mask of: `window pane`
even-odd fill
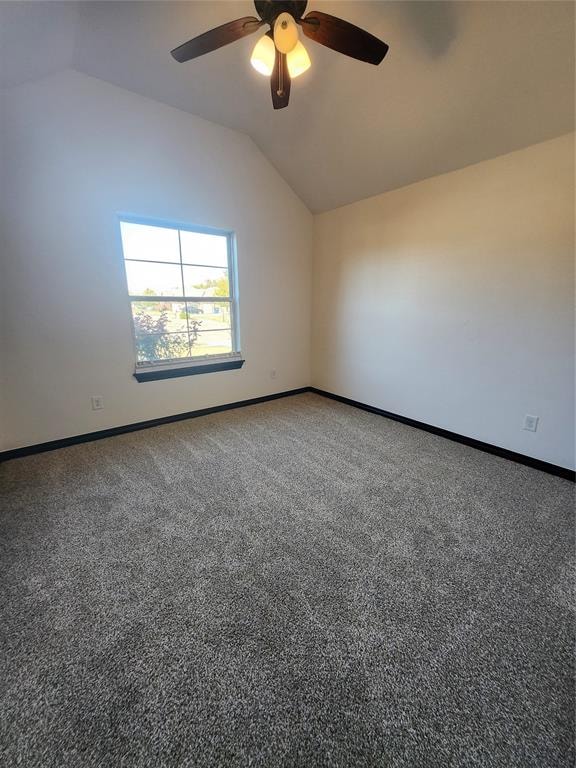
[[[227,236],[206,234],[186,231],[181,231],[181,238],[182,260],[185,263],[196,264],[219,267],[228,267],[228,243]]]
[[[167,296],[183,296],[181,269],[180,265],[147,263],[127,261],[125,262],[129,294],[134,295]]]
[[[183,266],[184,276],[185,294],[189,296],[208,297],[229,296],[228,270],[220,268]]]
[[[134,301],[132,305],[132,312],[135,332],[136,336],[152,334],[162,335],[168,333],[187,332],[188,327],[185,302]]]
[[[120,222],[124,259],[134,259],[179,262],[180,258],[179,249],[178,230],[174,229],[124,222]]]
[[[136,345],[138,362],[143,362],[172,359],[185,358],[189,357],[188,333],[175,333],[162,335],[154,334],[139,336],[136,337]]]
[[[192,331],[192,323],[199,323],[195,327],[203,331],[209,330],[230,329],[231,325],[231,306],[229,302],[187,302],[188,314],[188,320]]]
[[[120,221],[122,242],[129,295],[143,300],[130,300],[139,363],[181,360],[230,354],[233,350],[233,332],[232,328],[234,309],[230,296],[229,253],[229,236],[182,230],[175,226],[158,226]],[[195,301],[196,296],[204,301]]]
[[[198,330],[194,333],[191,327],[190,343],[191,341],[191,355],[194,357],[208,355],[228,354],[232,352],[232,339],[231,330],[206,331]]]

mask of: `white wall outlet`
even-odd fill
[[[539,417],[532,415],[526,415],[524,422],[524,429],[529,431],[536,432],[538,427]]]
[[[270,374],[270,378],[273,379],[277,379],[278,374],[276,369],[271,369]]]
[[[104,400],[102,396],[92,396],[91,399],[91,404],[92,410],[100,410],[104,408]]]

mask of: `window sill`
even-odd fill
[[[202,364],[154,370],[153,369],[137,371],[133,374],[137,381],[141,383],[146,382],[202,374],[239,369],[246,362],[242,359],[233,359],[235,360],[207,362]]]

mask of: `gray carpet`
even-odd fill
[[[480,766],[554,768],[573,765],[573,613],[571,563],[574,550],[572,483],[311,394],[303,395],[8,462],[1,467],[0,763],[6,767],[227,766]]]

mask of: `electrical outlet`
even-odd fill
[[[539,416],[530,415],[526,415],[524,422],[524,430],[535,432],[537,431],[538,424],[539,420]]]
[[[277,371],[276,369],[272,369],[270,372],[270,378],[272,379],[276,379],[277,377]]]
[[[92,410],[99,410],[104,408],[104,400],[102,396],[92,396],[91,398],[91,402]]]

